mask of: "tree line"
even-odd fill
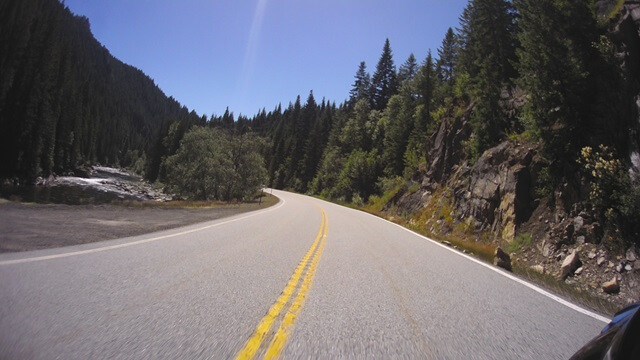
[[[595,2],[566,0],[470,0],[460,17],[458,27],[448,29],[439,48],[419,62],[412,53],[397,69],[389,40],[385,41],[380,57],[371,76],[364,61],[358,65],[348,100],[337,106],[317,106],[312,92],[303,106],[299,98],[283,114],[273,113],[268,122],[272,124],[270,135],[273,141],[269,170],[271,186],[316,194],[332,199],[360,202],[382,192],[398,177],[419,180],[427,166],[430,140],[442,122],[450,122],[468,112],[471,137],[463,143],[463,160],[472,164],[486,150],[508,139],[538,143],[543,166],[535,180],[534,189],[539,196],[549,196],[565,182],[579,189],[583,180],[594,189],[585,199],[593,204],[597,214],[628,229],[640,230],[634,218],[640,213],[640,182],[637,175],[628,172],[630,151],[639,140],[633,107],[639,76],[636,66],[627,66],[616,51],[620,41],[609,27],[609,20],[614,14],[596,14]],[[524,106],[512,105],[519,100]]]
[[[0,148],[3,158],[0,168],[0,177],[31,180],[38,176],[66,173],[86,164],[127,165],[144,154],[146,158],[152,157],[152,140],[168,128],[170,122],[184,120],[194,123],[202,121],[197,115],[164,94],[149,77],[140,71],[115,59],[91,34],[89,20],[84,17],[74,16],[64,4],[55,0],[9,0],[0,2],[0,31],[1,35],[0,70]],[[157,169],[148,169],[152,176]]]
[[[242,195],[242,191],[225,189],[220,180],[209,185],[181,184],[179,174],[192,170],[177,170],[190,158],[186,149],[211,155],[201,172],[188,177],[224,179],[214,169],[230,162],[212,154],[226,153],[222,158],[231,158],[239,143],[256,142],[264,145],[251,147],[257,158],[247,162],[257,169],[256,179],[266,174],[268,185],[348,201],[366,201],[371,195],[380,194],[393,178],[419,176],[426,166],[430,139],[442,123],[470,112],[471,137],[464,144],[464,160],[472,163],[487,149],[512,137],[540,143],[546,166],[537,186],[541,189],[553,189],[580,170],[581,148],[604,146],[623,162],[630,149],[629,129],[633,129],[633,114],[628,105],[637,74],[623,72],[615,55],[615,41],[604,20],[597,18],[591,1],[557,0],[470,0],[456,26],[444,33],[441,46],[420,60],[411,55],[397,67],[389,38],[371,74],[365,61],[358,64],[348,99],[338,104],[324,99],[317,101],[312,90],[304,101],[300,96],[286,106],[278,105],[271,111],[262,110],[252,117],[237,116],[227,109],[222,116],[199,115],[164,95],[144,73],[115,59],[91,36],[88,19],[72,15],[62,2],[54,0],[6,0],[0,6],[2,49],[0,56],[0,144],[3,155],[0,177],[29,178],[72,170],[84,164],[97,163],[136,167],[151,181],[162,181],[177,192],[193,186],[184,196],[199,198],[227,198]],[[521,96],[525,106],[513,108],[506,105]],[[205,143],[192,145],[198,138]]]
[[[242,116],[235,118],[228,110],[221,116],[201,116],[182,105],[172,97],[167,97],[150,78],[141,71],[116,59],[92,35],[87,17],[76,16],[59,0],[8,0],[0,2],[0,124],[0,150],[3,159],[0,165],[0,179],[8,179],[15,183],[32,183],[37,177],[69,173],[88,165],[99,164],[131,168],[151,181],[172,181],[177,167],[185,165],[176,162],[182,139],[191,128],[198,126],[218,127],[231,134],[242,134],[253,130],[264,131],[266,114],[258,114],[252,120]],[[236,184],[249,182],[254,190],[261,184],[255,184],[256,176],[263,183],[263,160],[249,181],[238,167],[241,163],[235,158],[228,179],[243,178],[224,192],[214,192],[214,198],[244,197],[248,194]],[[221,143],[218,148],[232,153],[239,143],[245,144],[254,137],[235,136],[231,139],[219,134],[209,140]],[[179,188],[180,182],[171,182],[172,189],[186,197],[210,198],[209,192],[190,193]],[[256,158],[242,159],[248,164],[256,164]],[[248,154],[264,155],[254,151],[254,145]]]

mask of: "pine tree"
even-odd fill
[[[453,85],[455,70],[457,65],[458,49],[458,44],[456,36],[452,28],[449,28],[446,33],[441,46],[437,51],[439,56],[438,63],[442,76],[442,81],[450,86]]]
[[[317,164],[321,155],[319,152],[322,151],[322,146],[320,143],[324,129],[324,124],[320,122],[325,120],[318,116],[319,108],[311,91],[308,98],[302,113],[302,119],[303,125],[300,130],[304,132],[304,143],[302,149],[303,154],[298,166],[297,178],[301,180],[297,190],[301,192],[306,192],[307,188],[315,173]]]
[[[460,19],[461,25],[459,38],[460,46],[460,53],[459,62],[460,70],[465,71],[472,79],[478,76],[483,71],[489,70],[498,82],[509,82],[516,74],[513,65],[515,59],[516,35],[515,10],[510,2],[506,0],[471,0],[465,9]],[[448,41],[449,31],[443,43]]]
[[[386,129],[384,137],[383,158],[385,169],[385,173],[389,176],[398,176],[403,174],[404,167],[404,155],[408,145],[409,137],[413,128],[413,124],[412,117],[415,112],[414,102],[410,97],[401,95],[395,95],[390,99],[388,107],[385,110],[384,115],[386,119]]]
[[[370,107],[366,99],[362,99],[355,104],[348,119],[341,130],[340,135],[340,142],[341,148],[345,153],[349,153],[357,149],[369,150],[371,143],[371,138],[370,129],[367,128],[367,124],[370,111]]]
[[[407,82],[412,81],[418,69],[418,67],[415,56],[411,53],[406,61],[400,66],[397,77],[399,86],[401,87],[407,84]]]
[[[516,74],[512,64],[515,58],[515,14],[511,3],[505,0],[471,0],[465,9],[461,18],[462,27],[460,31],[461,46],[460,50],[459,69],[469,75],[476,104],[472,118],[474,133],[472,144],[472,157],[478,157],[484,150],[498,142],[508,126],[507,116],[502,111],[500,107],[500,99],[503,88],[511,86],[512,79]]]
[[[376,70],[372,78],[372,96],[374,109],[382,110],[386,107],[387,103],[392,96],[397,93],[398,85],[397,77],[391,49],[389,39],[387,38],[384,45],[382,54],[377,65]]]
[[[225,112],[223,115],[221,120],[221,124],[223,128],[228,129],[232,129],[234,125],[235,121],[233,112],[230,112],[228,107],[227,106]]]
[[[414,116],[414,126],[409,140],[408,149],[417,153],[423,153],[424,145],[431,120],[431,113],[433,109],[434,95],[436,80],[436,76],[433,58],[430,50],[427,56],[420,67],[415,77],[415,86],[418,97],[416,103],[416,108]]]
[[[564,0],[517,0],[515,4],[520,14],[518,25],[520,30],[518,36],[521,46],[517,53],[519,61],[518,68],[520,75],[519,84],[529,95],[525,113],[528,117],[528,125],[541,135],[547,157],[556,159],[565,160],[575,156],[583,128],[582,124],[586,123],[590,116],[590,105],[594,94],[590,61],[598,56],[592,44],[597,41],[597,29],[595,20],[587,2]]]
[[[419,103],[425,106],[430,113],[431,109],[431,105],[433,98],[435,83],[435,72],[434,63],[431,51],[429,50],[428,54],[419,69],[415,78],[417,92],[419,97],[418,98]]]
[[[350,91],[350,103],[354,104],[358,101],[362,99],[370,99],[371,79],[369,74],[366,70],[366,64],[363,60],[359,65],[358,70],[355,76],[355,80]]]

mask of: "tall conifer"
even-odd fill
[[[517,0],[515,4],[520,14],[519,27],[519,38],[521,46],[517,53],[519,61],[520,84],[528,93],[527,113],[532,127],[542,135],[547,155],[563,158],[573,156],[577,151],[576,147],[579,133],[582,129],[579,125],[588,120],[591,100],[593,94],[589,61],[597,56],[592,44],[597,41],[596,22],[587,3],[583,1],[555,0]]]
[[[376,70],[372,78],[372,89],[373,105],[375,109],[380,110],[384,109],[392,95],[397,94],[398,84],[396,70],[394,63],[391,49],[389,39],[387,38],[384,45],[382,54],[377,65]]]
[[[369,74],[366,69],[366,64],[363,60],[359,65],[358,70],[355,76],[355,80],[350,91],[350,103],[354,104],[361,99],[370,99],[371,78]]]

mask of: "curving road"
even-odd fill
[[[371,215],[308,197],[274,190],[282,202],[268,209],[178,229],[129,238],[51,250],[0,255],[0,359],[168,359],[280,357],[287,358],[363,358],[484,359],[566,359],[600,331],[608,320],[550,295],[503,272]]]

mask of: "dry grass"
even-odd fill
[[[618,0],[615,7],[613,9],[610,13],[608,17],[608,19],[612,19],[620,13],[625,2],[625,0]]]
[[[449,233],[441,234],[430,233],[430,232],[417,226],[409,224],[405,226],[425,236],[441,242],[447,241],[454,247],[456,247],[461,250],[465,250],[470,253],[487,262],[492,263],[494,254],[496,248],[493,244],[482,241],[476,241],[474,237],[466,235],[463,233],[459,233],[455,230]]]
[[[257,198],[253,200],[241,202],[206,201],[169,201],[165,202],[153,201],[133,201],[133,200],[113,202],[112,204],[121,206],[139,208],[174,208],[197,209],[206,209],[226,207],[251,206],[255,206],[257,208],[266,208],[276,204],[278,202],[278,198],[270,194],[264,193],[261,198]]]
[[[338,202],[342,205],[369,213],[388,220],[414,231],[419,234],[440,242],[448,242],[453,247],[472,254],[484,261],[492,264],[496,247],[492,234],[486,231],[476,231],[472,226],[465,222],[455,220],[452,197],[448,189],[440,189],[436,191],[426,205],[416,213],[401,217],[396,215],[396,207],[387,203],[403,189],[401,185],[379,197],[375,197],[367,206],[358,206],[350,203]],[[513,272],[520,277],[538,285],[550,291],[603,314],[612,315],[618,310],[616,306],[606,300],[586,291],[581,290],[549,274],[541,274],[531,269],[526,265],[513,262]],[[512,246],[516,252],[531,246],[531,236],[527,234],[522,234]],[[385,208],[390,209],[386,212],[381,210]]]
[[[373,213],[378,213],[382,211],[382,210],[395,195],[404,187],[406,183],[400,183],[391,190],[385,193],[381,197],[375,196],[371,196],[368,204],[364,206],[357,208],[365,211]]]
[[[390,208],[391,214],[395,212],[394,207],[386,203],[402,189],[398,187],[365,206],[359,206],[349,203],[337,202],[341,205],[366,212],[393,222],[439,242],[448,242],[453,247],[472,254],[478,258],[489,263],[493,262],[496,246],[493,242],[493,236],[487,232],[477,232],[469,224],[454,220],[452,199],[445,189],[436,191],[425,207],[410,216],[398,217],[381,210],[386,207]],[[616,306],[606,300],[561,281],[549,274],[541,274],[531,269],[526,265],[515,262],[513,266],[513,272],[520,277],[538,285],[553,293],[557,294],[598,312],[611,316],[618,310]],[[531,238],[525,233],[514,246],[523,249],[531,246]],[[429,230],[434,227],[434,232]]]
[[[550,274],[542,274],[533,270],[526,266],[522,266],[517,263],[513,265],[513,272],[521,277],[538,285],[553,293],[560,295],[595,311],[611,316],[617,312],[620,308],[604,299],[600,298],[588,292],[578,289],[572,285],[558,279]]]
[[[488,262],[492,262],[495,246],[489,242],[479,239],[469,225],[455,221],[453,215],[453,202],[446,190],[440,189],[433,194],[428,204],[416,213],[401,217],[396,217],[382,211],[390,200],[402,189],[401,184],[364,207],[355,206],[348,204],[347,206],[358,209],[391,221],[422,235],[441,242],[447,241],[453,246],[471,253]],[[432,226],[435,231],[431,231]]]

